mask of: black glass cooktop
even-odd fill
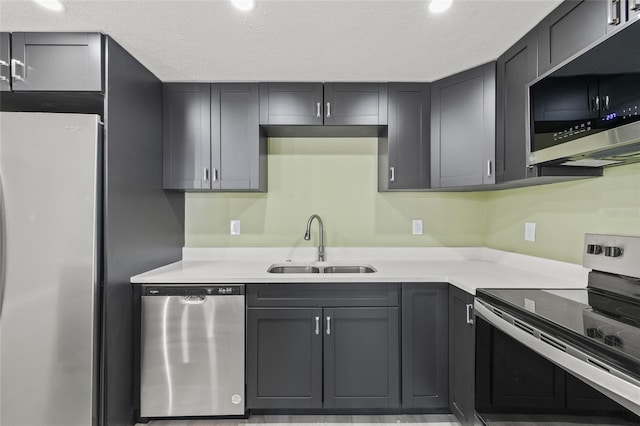
[[[636,376],[640,376],[640,305],[635,300],[594,289],[539,290],[535,289],[486,289],[478,291],[477,297],[486,300],[493,305],[504,309],[515,316],[527,321],[532,321],[547,332],[578,346],[600,355]]]

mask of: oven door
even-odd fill
[[[579,421],[580,416],[589,416],[589,424],[637,424],[640,420],[640,383],[634,378],[605,364],[598,358],[573,347],[545,332],[476,297],[474,305],[476,320],[476,411],[487,425],[506,421],[517,425],[518,419],[530,419],[537,415],[545,421]]]

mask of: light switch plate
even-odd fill
[[[536,223],[527,223],[529,222],[525,223],[525,237],[524,235],[525,241],[527,241],[534,242],[536,238]]]
[[[231,220],[230,223],[230,235],[240,235],[240,220]]]
[[[422,220],[412,220],[412,231],[413,235],[422,235],[423,233],[423,224]]]

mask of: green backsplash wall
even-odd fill
[[[582,246],[585,233],[599,233],[640,236],[640,164],[633,164],[605,169],[605,177],[526,188],[491,192],[487,198],[487,210],[486,245],[493,248],[581,264],[582,260]],[[524,222],[536,222],[536,242],[524,241]]]
[[[472,193],[377,193],[377,138],[270,138],[269,143],[268,193],[261,194],[217,193],[186,193],[185,245],[189,247],[228,247],[311,246],[317,244],[317,223],[313,225],[311,242],[303,241],[303,235],[308,217],[314,213],[320,214],[325,224],[325,245],[362,247],[395,246],[482,246],[581,264],[584,232],[640,235],[640,164],[605,169],[605,176],[600,178],[510,190]],[[536,242],[524,242],[524,222],[536,222]],[[424,234],[420,236],[411,235],[411,219],[423,219]],[[233,219],[241,220],[241,236],[229,236],[229,222]]]
[[[312,242],[302,240],[309,215],[316,213],[322,217],[325,227],[325,246],[377,247],[381,246],[483,246],[486,232],[486,193],[377,193],[377,138],[270,138],[269,143],[268,192],[263,194],[215,193],[202,193],[190,192],[186,194],[185,244],[189,247],[310,246],[317,244],[317,223],[312,224]],[[411,234],[411,219],[422,219],[424,235],[416,236]],[[229,222],[233,219],[241,220],[241,236],[229,236]]]

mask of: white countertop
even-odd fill
[[[298,283],[402,282],[423,283],[447,282],[472,294],[479,288],[586,288],[588,269],[578,265],[483,248],[326,248],[327,261],[322,263],[314,261],[317,252],[315,248],[184,248],[183,260],[132,277],[131,282],[135,284],[271,283]],[[273,274],[266,271],[273,264],[317,264],[321,265],[360,264],[373,266],[378,272],[358,274]]]

